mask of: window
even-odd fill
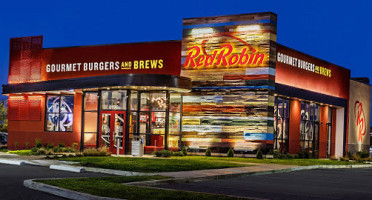
[[[69,95],[47,95],[46,104],[46,131],[54,131],[67,132],[72,131],[73,119],[74,97],[75,96]]]
[[[101,109],[104,110],[125,110],[126,108],[127,91],[125,90],[119,90],[117,91],[102,91],[101,105]]]
[[[169,99],[169,126],[168,124],[169,129],[168,144],[169,149],[173,149],[176,150],[180,147],[181,135],[180,127],[181,121],[181,115],[182,97],[181,93],[178,93],[170,92]]]
[[[97,143],[97,138],[98,110],[98,92],[85,92],[84,99],[84,147],[95,147]]]
[[[289,100],[284,99],[279,97],[276,97],[275,101],[274,114],[274,149],[278,149],[282,153],[287,153],[288,151],[289,137]]]
[[[314,154],[318,149],[319,127],[319,109],[318,105],[310,103],[302,102],[301,103],[301,114],[300,135],[300,146],[302,151],[308,151]]]

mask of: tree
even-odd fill
[[[1,100],[0,103],[0,131],[3,132],[8,132],[8,128],[7,111],[6,100]]]

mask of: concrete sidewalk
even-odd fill
[[[300,166],[292,165],[286,165],[270,164],[252,163],[248,163],[246,164],[250,166],[244,167],[230,168],[216,169],[198,170],[192,171],[170,172],[156,173],[156,175],[159,175],[172,177],[178,179],[194,179],[206,177],[211,177],[220,176],[218,177],[227,176],[238,175],[255,173],[260,172],[266,172],[283,171],[298,167]]]

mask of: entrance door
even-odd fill
[[[100,130],[100,136],[99,145],[108,147],[111,153],[116,154],[119,149],[119,154],[124,154],[125,134],[124,132],[125,128],[125,111],[101,111]]]

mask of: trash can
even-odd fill
[[[144,152],[144,138],[141,136],[133,136],[132,141],[132,148],[131,153],[132,151],[132,156],[143,156]]]

